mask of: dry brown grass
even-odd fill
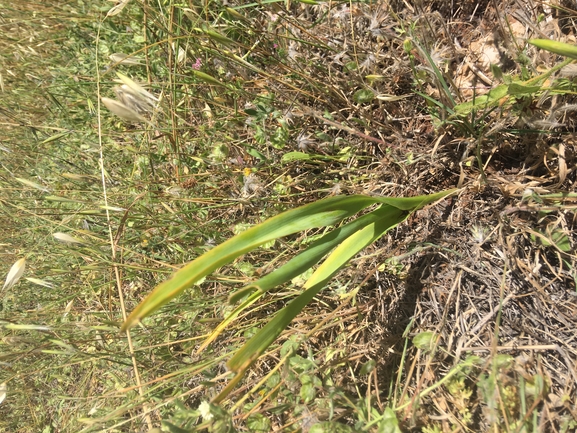
[[[574,115],[565,113],[561,128],[552,133],[509,133],[506,129],[531,128],[535,120],[547,118],[558,107],[573,103],[573,95],[543,97],[531,108],[532,120],[514,109],[489,114],[478,137],[462,136],[464,130],[452,127],[434,128],[417,97],[361,108],[336,90],[329,98],[309,102],[327,107],[341,119],[361,118],[376,141],[358,140],[356,150],[365,149],[372,162],[344,172],[344,190],[404,197],[460,184],[465,188],[458,198],[418,215],[383,241],[380,247],[359,258],[344,279],[348,287],[359,287],[355,307],[325,299],[303,317],[289,333],[305,333],[318,323],[322,328],[307,341],[315,353],[336,344],[341,351],[339,360],[356,371],[368,359],[378,359],[377,373],[361,379],[343,374],[339,387],[360,390],[383,408],[387,403],[378,400],[397,372],[403,348],[403,332],[413,318],[411,332],[434,331],[438,338],[435,352],[408,349],[401,395],[412,402],[401,415],[405,429],[437,424],[442,431],[485,431],[495,428],[521,432],[520,420],[530,420],[538,431],[558,431],[566,420],[577,419],[575,405],[577,348],[574,335],[576,313],[574,253],[555,246],[551,236],[563,237],[575,246],[574,185],[575,180]],[[535,31],[536,13],[543,6],[536,1],[524,7],[514,2],[465,2],[453,11],[446,3],[422,2],[412,10],[407,5],[390,6],[405,23],[418,22],[416,36],[445,56],[445,80],[459,85],[451,88],[461,102],[484,92],[498,81],[480,58],[479,41],[496,51],[504,71],[519,73],[517,32],[523,29],[525,38],[544,33],[548,38],[573,41],[574,29],[560,24],[559,18],[571,16],[571,11],[553,13],[547,23]],[[354,41],[361,65],[367,53],[378,53],[366,72],[387,71],[386,78],[375,86],[381,94],[404,95],[410,93],[412,72],[401,48],[402,40],[387,33],[395,23],[387,8],[353,5],[348,16],[330,26],[315,28],[314,39]],[[461,388],[441,386],[419,400],[415,396],[438,381],[468,354],[476,354],[487,361],[460,383]],[[555,57],[529,49],[527,67],[535,69],[554,66]],[[334,63],[327,59],[328,77],[321,79],[335,87],[347,76],[333,71]],[[474,166],[474,148],[479,142],[486,180]],[[434,81],[426,89],[435,100],[444,97]],[[402,257],[401,268],[382,265],[387,257]],[[323,128],[316,118],[299,121],[305,127]],[[502,387],[482,391],[486,376]],[[501,354],[510,356],[502,366],[491,364]],[[321,371],[339,363],[332,358],[319,366]],[[370,33],[373,20],[379,20],[379,36]],[[345,331],[346,343],[337,339]],[[409,152],[415,162],[406,164]],[[295,173],[295,180],[307,176]],[[354,142],[358,135],[346,137]]]
[[[151,4],[143,3],[150,34],[165,42],[149,46],[145,79],[163,98],[166,125],[139,135],[137,127],[109,125],[109,137],[116,147],[107,162],[117,181],[116,200],[147,223],[136,234],[122,217],[116,220],[118,246],[126,274],[127,303],[131,309],[160,278],[160,264],[174,266],[229,236],[235,223],[255,223],[280,211],[333,193],[409,196],[460,186],[460,195],[420,212],[358,257],[295,322],[232,395],[226,407],[248,397],[255,407],[235,407],[234,424],[243,429],[250,412],[264,414],[277,432],[329,419],[331,401],[335,406],[333,419],[354,426],[364,406],[396,408],[402,431],[566,431],[577,418],[577,317],[575,235],[575,98],[571,92],[540,93],[471,114],[466,120],[451,117],[452,104],[470,101],[501,82],[489,64],[497,62],[504,75],[533,77],[560,62],[556,56],[525,47],[525,39],[538,36],[575,43],[577,14],[567,3],[558,8],[541,1],[399,1],[308,5],[294,3],[287,12],[280,3],[246,11],[247,19],[228,29],[242,42],[224,47],[204,35],[190,39],[187,63],[179,64],[161,31],[169,32]],[[296,238],[244,260],[254,265],[254,275],[239,266],[224,269],[194,294],[208,300],[203,310],[188,299],[136,336],[139,364],[154,400],[153,423],[167,416],[162,403],[177,397],[194,410],[228,379],[221,359],[294,294],[294,287],[272,294],[240,320],[211,348],[214,366],[195,375],[181,372],[200,360],[193,355],[198,335],[209,332],[226,311],[225,300],[233,282],[244,283],[290,257],[304,239]],[[3,12],[4,48],[15,52],[0,72],[8,95],[0,106],[6,141],[24,126],[30,140],[39,132],[46,107],[18,100],[34,85],[46,86],[27,73],[27,62],[40,62],[57,53],[59,40],[37,41],[43,36],[19,18],[30,8],[22,3],[12,17]],[[101,363],[94,371],[74,370],[88,394],[72,381],[62,393],[91,400],[103,395],[132,405],[123,413],[99,414],[97,428],[128,420],[137,426],[146,401],[133,394],[132,372],[117,368],[120,363],[107,365],[120,379],[113,385],[100,383]],[[324,380],[313,403],[295,403],[301,387],[297,366],[287,361],[280,367],[282,392],[255,386],[283,360],[280,347],[292,338],[302,340],[297,355],[315,360],[314,373]],[[80,295],[71,313],[78,321],[102,314],[107,326],[121,321],[113,290]],[[242,111],[269,97],[271,111],[262,122],[270,132],[284,121],[288,136],[284,149],[273,146],[270,137],[262,142]],[[225,87],[191,79],[190,70],[197,58]],[[85,286],[91,278],[108,288],[106,269],[77,274]],[[420,349],[410,339],[424,331],[434,332],[434,346]],[[124,169],[143,155],[150,155],[152,171]],[[4,163],[23,178],[31,176],[23,158]],[[51,409],[42,422],[63,416],[74,426],[75,408],[60,412]],[[315,155],[311,160],[281,162],[288,150]],[[113,347],[98,354],[121,353],[118,337],[107,331],[104,340]],[[381,97],[365,103],[354,99],[357,91],[365,89]],[[190,22],[171,20],[173,36],[183,35]],[[477,365],[458,370],[470,354],[480,356]],[[24,374],[28,392],[54,382],[34,383]],[[170,75],[154,75],[160,58]],[[224,50],[250,59],[252,70]],[[198,6],[194,16],[212,17],[211,11]],[[120,29],[131,20],[122,14],[115,18]],[[91,266],[97,254],[77,254]],[[248,35],[262,35],[258,45],[248,44]],[[377,362],[367,374],[360,371],[369,360]],[[22,251],[4,251],[8,263]],[[74,188],[62,180],[61,195]],[[47,26],[61,26],[47,18],[40,18]],[[442,78],[435,72],[427,55],[434,60]],[[82,349],[86,336],[75,333]],[[285,411],[274,412],[279,404],[287,404]],[[139,150],[126,158],[130,146]],[[268,157],[260,161],[253,149]],[[147,190],[154,199],[143,201]],[[42,396],[29,400],[40,405]]]

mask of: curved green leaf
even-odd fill
[[[365,226],[375,221],[379,218],[379,214],[373,211],[346,224],[326,234],[309,246],[303,251],[279,268],[261,278],[257,281],[246,286],[231,294],[229,298],[229,303],[235,303],[252,291],[257,291],[262,294],[266,293],[270,289],[280,285],[296,277],[304,272],[320,261],[325,255],[351,235]]]
[[[572,59],[577,59],[577,47],[576,45],[545,39],[532,39],[527,42],[541,49],[557,54],[568,57]]]
[[[366,226],[349,237],[338,246],[315,272],[305,284],[305,291],[284,308],[263,328],[248,341],[230,360],[227,365],[230,370],[241,374],[254,362],[302,310],[320,291],[333,276],[353,257],[360,251],[383,235],[391,228],[403,221],[410,214],[396,207],[384,205],[376,211],[379,216],[378,220]]]
[[[459,190],[457,189],[449,189],[451,190],[442,191],[434,194],[409,197],[375,197],[376,202],[390,205],[399,209],[413,212],[429,204],[453,194]]]
[[[358,230],[380,218],[379,214],[374,211],[361,217],[326,234],[312,244],[306,249],[280,267],[257,281],[246,286],[231,294],[229,298],[229,303],[236,303],[244,297],[250,295],[226,317],[213,331],[197,350],[197,354],[201,352],[222,333],[225,328],[241,313],[260,298],[264,293],[289,281],[312,267],[334,248]]]
[[[199,280],[227,263],[267,242],[298,232],[313,228],[333,225],[376,202],[376,198],[356,195],[354,196],[340,196],[327,198],[283,213],[247,230],[212,249],[188,264],[178,271],[168,280],[158,285],[137,307],[129,316],[121,329],[126,330],[133,326],[143,318],[148,316]]]

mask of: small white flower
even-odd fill
[[[214,416],[211,412],[211,408],[209,403],[205,401],[203,401],[199,406],[198,410],[199,410],[204,421],[208,421],[212,420]]]

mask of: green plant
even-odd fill
[[[247,123],[254,128],[254,138],[259,145],[263,146],[270,145],[274,148],[279,150],[284,148],[288,139],[289,133],[287,122],[284,119],[282,113],[274,108],[274,99],[272,95],[259,97],[254,104],[254,108],[248,108],[243,111],[250,116]],[[274,122],[278,125],[269,125]]]
[[[561,55],[567,57],[571,59],[577,59],[577,46],[558,41],[556,41],[545,39],[532,39],[527,42],[533,45],[544,50]]]
[[[575,360],[573,299],[575,283],[575,71],[572,64],[560,71],[558,55],[537,51],[524,40],[537,27],[545,34],[562,23],[563,10],[531,17],[535,7],[512,19],[505,4],[485,2],[422,2],[328,1],[192,2],[124,0],[114,6],[105,0],[48,2],[1,0],[0,133],[0,253],[8,284],[0,291],[0,430],[26,433],[58,431],[307,431],[489,431],[574,431]],[[359,194],[400,197],[448,188],[463,184],[459,197],[418,212],[351,260],[275,339],[232,392],[218,404],[213,401],[233,377],[225,363],[281,309],[299,297],[317,269],[330,273],[329,263],[315,264],[379,218],[365,219],[380,203],[374,203],[332,226],[309,229],[267,242],[211,273],[127,335],[117,332],[126,312],[178,268],[233,236],[282,212],[327,196]],[[474,57],[481,52],[469,43],[499,33],[514,36],[494,41],[502,54],[490,68]],[[504,351],[516,359],[491,372],[491,360]],[[479,189],[472,150],[489,181]],[[503,300],[502,332],[496,335],[491,326]],[[490,381],[501,381],[487,396],[503,400],[490,408],[481,389],[491,391]],[[481,366],[470,356],[484,350],[493,352]],[[523,36],[508,31],[523,18]],[[481,83],[471,72],[476,65],[487,76]],[[392,210],[392,223],[408,216]],[[303,265],[293,279],[287,268]],[[120,117],[105,109],[104,99]]]
[[[199,257],[174,274],[170,279],[157,286],[128,317],[121,330],[128,330],[139,321],[148,316],[189,287],[215,270],[267,242],[308,229],[334,225],[372,205],[379,204],[376,209],[324,235],[291,260],[268,275],[230,295],[229,300],[232,304],[244,298],[244,302],[230,314],[202,347],[212,340],[242,311],[268,291],[305,272],[326,256],[324,263],[316,270],[303,286],[304,291],[287,306],[280,311],[270,322],[247,342],[228,362],[229,369],[238,375],[213,401],[219,402],[228,394],[250,366],[338,271],[355,255],[404,220],[413,212],[456,191],[455,189],[430,195],[407,198],[370,197],[364,196],[332,197],[285,212],[245,231]]]
[[[416,93],[425,99],[430,112],[435,119],[438,127],[451,126],[473,142],[478,169],[484,181],[486,178],[482,153],[484,144],[505,128],[511,117],[511,111],[520,118],[529,120],[533,117],[532,108],[535,104],[542,104],[544,100],[554,95],[573,95],[577,87],[574,82],[561,77],[552,79],[560,70],[572,63],[577,57],[577,47],[568,44],[547,40],[538,39],[528,40],[529,44],[569,58],[539,74],[535,74],[535,68],[528,70],[526,66],[527,56],[517,47],[517,62],[521,65],[522,73],[518,75],[505,75],[497,64],[492,64],[491,68],[494,78],[488,91],[479,94],[475,91],[471,97],[465,98],[458,87],[439,69],[443,59],[436,54],[437,46],[431,48],[419,41],[413,29],[411,38],[405,40],[404,49],[409,55],[415,79]],[[535,119],[531,126],[544,132],[554,127],[562,126],[555,119],[556,112],[552,111],[547,119]],[[423,86],[429,82],[438,89],[436,98],[426,93]],[[522,129],[510,128],[508,132],[517,135],[530,132]],[[417,59],[421,61],[421,65],[417,67]]]

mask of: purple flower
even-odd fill
[[[196,70],[199,70],[201,68],[202,64],[202,62],[200,58],[197,58],[195,64],[192,65],[192,68]]]

